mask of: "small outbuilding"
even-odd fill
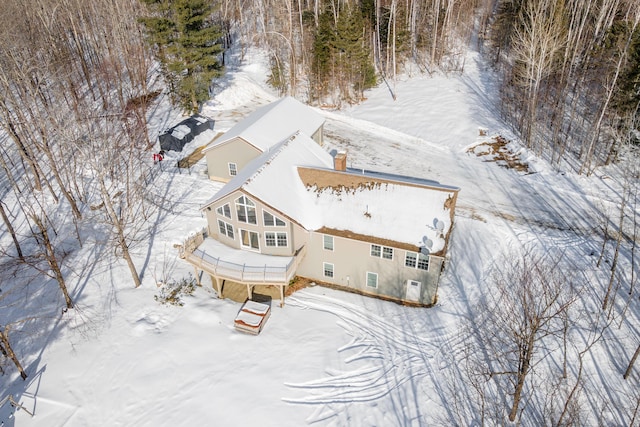
[[[160,149],[166,151],[172,150],[177,152],[182,151],[184,145],[190,142],[198,135],[206,130],[214,128],[214,120],[196,114],[184,120],[173,127],[164,131],[159,137]]]

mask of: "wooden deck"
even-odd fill
[[[284,306],[284,299],[285,289],[294,277],[298,266],[306,251],[304,246],[298,249],[286,266],[280,266],[275,261],[273,266],[253,267],[230,262],[202,251],[199,247],[204,241],[205,235],[204,230],[202,232],[190,237],[179,247],[180,257],[194,266],[198,283],[200,284],[200,271],[207,273],[211,279],[212,285],[219,298],[229,298],[235,301],[242,302],[252,298],[254,293],[263,295],[280,300],[280,305]]]

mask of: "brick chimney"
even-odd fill
[[[339,171],[346,171],[347,156],[347,152],[340,152],[335,154],[334,161],[334,170]]]

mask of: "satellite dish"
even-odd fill
[[[427,248],[425,249],[430,250],[433,246],[433,241],[430,239],[426,238],[426,240],[424,242],[424,248]]]
[[[435,229],[441,232],[444,230],[444,226],[445,226],[444,222],[436,218],[433,221]]]

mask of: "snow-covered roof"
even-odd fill
[[[211,145],[203,151],[206,151],[225,143],[234,138],[239,137],[264,152],[295,132],[300,131],[308,135],[312,135],[324,124],[324,118],[312,109],[292,97],[285,97],[279,100],[264,106],[256,110],[229,130]]]
[[[352,235],[366,236],[417,247],[424,246],[435,254],[444,248],[446,235],[451,227],[451,202],[459,188],[441,185],[434,181],[396,175],[352,169],[345,171],[333,171],[333,157],[304,133],[298,132],[278,144],[247,165],[208,202],[205,207],[238,190],[256,198],[295,221],[308,230],[321,230],[348,231]]]
[[[399,243],[416,247],[425,247],[432,253],[439,253],[446,245],[445,238],[452,226],[452,217],[453,199],[459,189],[455,187],[443,186],[435,182],[416,178],[365,171],[355,173],[351,170],[342,172],[338,171],[300,168],[299,172],[307,194],[305,209],[321,213],[322,227],[327,231],[349,231],[352,238],[358,238],[352,235],[369,236],[386,241]]]
[[[205,207],[237,190],[241,189],[268,204],[306,227],[307,223],[312,223],[306,208],[302,206],[300,198],[305,192],[305,188],[297,172],[297,167],[301,166],[331,168],[333,164],[333,157],[308,136],[300,132],[296,132],[250,162],[210,200],[206,203]]]

